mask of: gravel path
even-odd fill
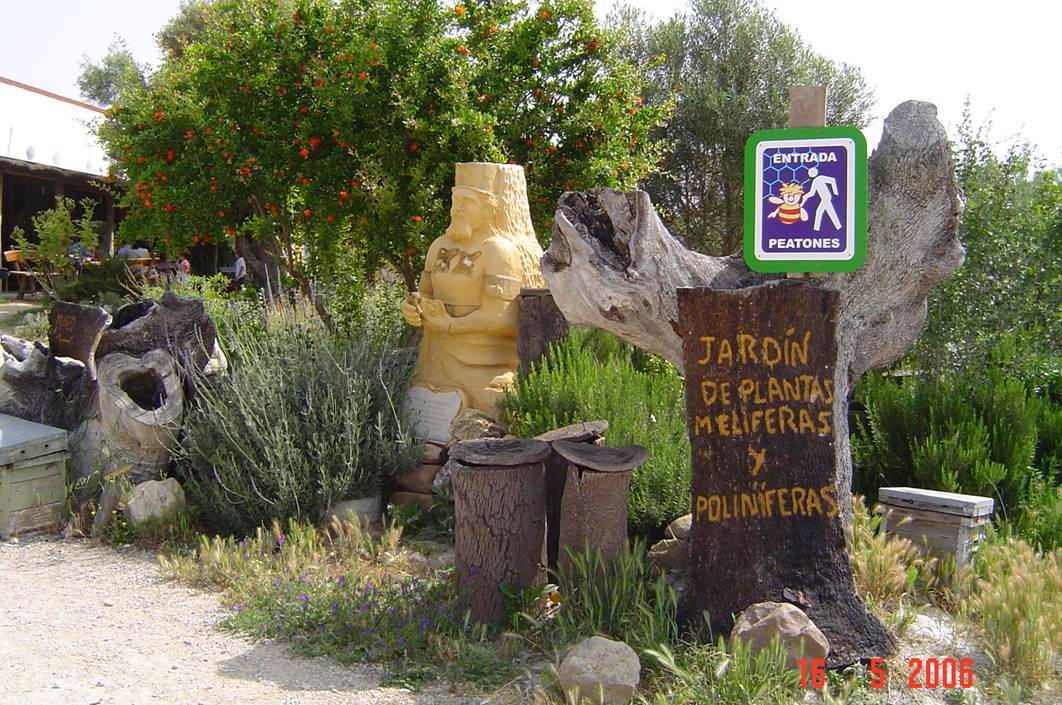
[[[267,641],[253,643],[215,628],[225,614],[216,597],[161,578],[153,554],[135,550],[121,551],[87,542],[36,538],[0,545],[0,703],[14,705],[140,705],[153,702],[168,705],[334,705],[421,705],[473,703],[439,690],[414,693],[401,689],[379,687],[383,671],[367,666],[344,667],[324,658],[308,659],[292,655],[283,644]]]

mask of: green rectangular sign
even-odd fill
[[[858,129],[850,127],[825,127],[758,131],[748,139],[745,150],[745,225],[744,256],[750,269],[760,272],[849,272],[858,269],[866,259],[867,160],[865,139]]]

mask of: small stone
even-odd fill
[[[429,442],[425,444],[420,460],[421,463],[441,465],[445,463],[446,457],[446,451],[445,447]]]
[[[805,657],[809,659],[826,659],[829,653],[829,644],[827,639],[814,623],[801,609],[788,603],[762,602],[746,608],[738,617],[731,632],[731,640],[740,640],[750,646],[754,654],[768,645],[777,637],[786,648],[790,667],[796,667],[798,659]]]
[[[107,600],[102,600],[102,605],[106,607],[113,607],[115,603],[113,601]]]
[[[452,479],[451,472],[453,465],[458,461],[450,460],[439,470],[433,481],[432,488],[433,493],[442,497],[450,497],[452,494]]]
[[[665,571],[684,571],[687,566],[689,554],[689,542],[678,539],[663,539],[652,546],[648,552],[649,559]]]
[[[395,483],[400,489],[413,492],[424,493],[431,493],[434,480],[442,465],[423,463],[414,469],[398,475],[394,477]]]
[[[8,542],[12,545],[18,545],[19,543],[19,538],[17,537],[11,537]]]
[[[476,409],[467,409],[452,422],[450,429],[450,433],[455,442],[487,438],[503,438],[509,430],[495,419]]]
[[[132,525],[136,527],[142,526],[150,522],[164,522],[185,509],[187,504],[183,488],[175,478],[168,478],[164,480],[149,480],[135,486],[126,504],[126,515]]]
[[[640,665],[637,654],[625,643],[597,636],[584,640],[572,648],[564,658],[557,672],[558,680],[562,689],[572,702],[580,702],[584,698],[597,705],[624,705],[632,700],[640,679]]]
[[[668,526],[665,532],[665,538],[679,539],[688,541],[692,526],[692,514],[687,514],[673,520]]]
[[[390,494],[389,503],[403,507],[416,506],[426,511],[432,507],[435,501],[433,495],[429,493],[428,494],[415,492],[401,491]]]

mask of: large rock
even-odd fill
[[[761,602],[753,605],[744,610],[737,619],[731,632],[731,640],[737,639],[749,645],[754,653],[769,645],[773,639],[778,638],[786,648],[790,665],[795,668],[797,659],[804,657],[811,659],[826,659],[830,649],[827,638],[801,609],[792,604],[772,602]]]
[[[558,670],[558,680],[567,697],[573,702],[579,702],[584,698],[597,705],[624,705],[632,699],[640,679],[640,664],[636,653],[627,644],[596,636],[582,641],[571,649],[564,658]]]
[[[652,546],[648,552],[648,558],[655,564],[665,571],[685,571],[688,563],[689,553],[689,542],[679,539],[663,539]]]
[[[446,448],[435,443],[427,442],[424,446],[420,461],[421,463],[441,465],[446,462]]]
[[[173,478],[162,480],[149,480],[135,486],[126,504],[126,517],[135,528],[146,524],[167,521],[186,508],[187,504],[183,489],[177,480]]]
[[[692,514],[687,514],[677,518],[670,523],[665,532],[665,539],[678,539],[688,541],[692,526]]]
[[[455,442],[488,438],[503,438],[508,432],[506,427],[490,416],[476,409],[467,409],[454,420],[450,428],[450,433]]]
[[[422,463],[418,467],[394,477],[395,483],[401,490],[429,494],[432,492],[433,482],[442,465]]]
[[[327,528],[332,526],[334,522],[352,523],[357,521],[361,527],[368,529],[371,533],[375,533],[377,529],[382,530],[381,496],[377,495],[369,497],[341,501],[334,504],[325,511],[322,521],[323,526]]]

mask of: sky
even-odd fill
[[[1060,67],[1057,32],[1062,23],[1062,4],[1051,0],[1013,0],[991,3],[977,0],[761,0],[782,21],[794,28],[815,51],[829,58],[859,66],[877,96],[876,121],[865,131],[871,148],[880,138],[881,118],[902,101],[913,98],[936,103],[941,121],[953,136],[968,96],[976,123],[992,118],[992,139],[1005,146],[1019,136],[1032,142],[1050,165],[1062,165],[1062,91],[1049,87],[1059,83],[1056,74]],[[122,36],[138,62],[157,65],[160,59],[153,35],[178,11],[180,0],[0,0],[0,26],[6,30],[0,46],[0,75],[74,98],[79,98],[76,82],[83,56],[99,61],[115,37]],[[663,19],[688,6],[686,0],[629,0],[629,4],[645,9],[652,18]],[[44,126],[45,121],[28,119],[27,109],[8,99],[0,103],[0,129],[14,121]],[[607,12],[616,0],[595,0],[599,16]],[[51,145],[42,145],[35,151],[52,154]],[[9,127],[0,136],[0,149],[7,140]],[[37,142],[50,139],[38,129]]]

